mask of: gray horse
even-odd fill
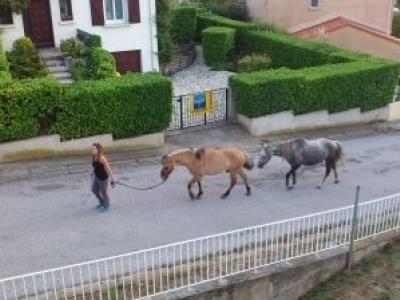
[[[262,148],[260,157],[258,163],[258,168],[262,168],[269,162],[273,155],[282,157],[290,164],[291,170],[286,175],[286,185],[287,189],[292,189],[296,183],[296,172],[302,165],[311,166],[324,162],[326,167],[326,172],[321,184],[316,188],[321,188],[332,169],[335,177],[335,184],[339,183],[337,169],[337,163],[342,160],[343,154],[342,147],[340,142],[331,140],[324,138],[315,140],[295,139],[272,146],[270,145],[268,141],[263,141],[261,144]],[[293,178],[293,185],[290,186],[289,181],[291,174]]]

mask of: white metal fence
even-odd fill
[[[16,299],[139,299],[218,279],[245,271],[307,255],[348,244],[350,240],[354,206],[349,206],[309,215],[209,236],[182,242],[64,267],[0,280],[0,299],[8,300]],[[399,228],[400,212],[400,194],[362,203],[358,207],[356,229],[354,240],[358,241],[387,231]]]

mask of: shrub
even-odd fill
[[[0,142],[31,138],[42,134],[57,133],[64,139],[79,138],[97,134],[113,133],[115,137],[120,138],[162,131],[169,126],[171,115],[171,106],[172,86],[169,79],[157,74],[146,74],[144,75],[127,75],[117,79],[109,79],[76,83],[70,86],[62,86],[54,79],[49,77],[38,79],[4,82],[0,91]]]
[[[101,48],[90,48],[87,50],[86,61],[86,78],[91,79],[103,79],[117,76],[116,75],[116,67],[115,60],[112,54],[105,50]]]
[[[69,38],[71,39],[63,40],[61,43],[60,47],[61,51],[69,56],[71,56],[74,58],[78,58],[83,56],[85,47],[84,43],[78,39],[74,38]]]
[[[58,115],[54,131],[60,134],[67,139],[113,132],[114,137],[119,138],[131,137],[137,135],[158,132],[164,130],[169,126],[171,115],[171,101],[172,89],[170,79],[159,75],[147,74],[145,75],[126,75],[120,78],[78,83],[66,88],[65,94],[59,105],[61,111]]]
[[[160,63],[167,63],[171,61],[173,52],[172,50],[173,46],[171,34],[170,9],[169,4],[169,0],[156,0],[156,5],[157,15],[156,19],[157,23],[157,30],[158,36],[157,34],[158,44],[158,54]]]
[[[91,34],[79,29],[77,31],[77,39],[84,43],[85,46],[91,48],[97,47],[101,48],[102,46],[102,41],[100,36],[98,35]]]
[[[266,53],[272,58],[272,67],[276,68],[283,67],[288,67],[294,69],[314,66],[328,63],[332,52],[336,51],[335,48],[319,43],[299,39],[292,36],[274,32],[258,31],[249,31],[242,34],[243,42],[243,52],[247,54],[256,53]]]
[[[270,67],[271,63],[271,59],[268,55],[264,54],[250,54],[252,55],[247,55],[240,59],[238,63],[238,71],[241,72],[254,72],[268,69]]]
[[[249,19],[248,18],[246,3],[245,1],[230,0],[226,1],[227,0],[220,2],[210,1],[206,1],[205,6],[205,7],[213,13],[219,15],[233,19],[245,21]]]
[[[3,84],[0,90],[0,142],[4,142],[13,140],[31,138],[41,134],[47,134],[55,118],[55,105],[61,95],[61,87],[57,80],[49,77],[39,79],[15,80]]]
[[[197,8],[194,6],[184,5],[176,6],[171,9],[171,16],[172,34],[175,41],[179,43],[186,43],[190,42],[194,40],[196,36],[197,20]]]
[[[47,73],[43,65],[42,65],[40,57],[32,42],[30,38],[25,37],[19,39],[14,42],[12,51],[7,55],[10,65],[10,71],[14,79],[24,79],[29,78],[42,77],[46,75]]]
[[[11,76],[9,72],[9,67],[6,55],[4,51],[3,51],[1,39],[0,40],[0,82],[1,82],[12,79],[11,78]]]
[[[70,70],[71,72],[72,78],[76,81],[78,81],[88,79],[88,72],[87,72],[85,63],[83,59],[77,59],[73,64]]]
[[[214,70],[218,70],[223,68],[227,64],[234,53],[235,30],[231,28],[223,27],[209,27],[203,31],[203,48],[205,61],[207,65],[211,66]]]
[[[197,39],[200,39],[203,30],[209,27],[215,26],[220,27],[227,27],[232,28],[236,30],[235,40],[236,44],[236,51],[240,54],[245,43],[243,35],[249,31],[267,31],[278,32],[282,34],[286,34],[286,33],[278,29],[273,25],[268,23],[246,22],[235,20],[230,19],[225,17],[211,14],[199,14],[198,17],[197,35]]]
[[[385,106],[392,100],[397,78],[398,64],[382,60],[368,63],[360,61],[338,65],[327,65],[311,68],[297,70],[281,69],[276,70],[241,74],[231,77],[230,84],[234,94],[238,112],[252,118],[284,111],[291,110],[296,114],[302,114],[320,110],[327,110],[331,112],[338,112],[353,108],[360,107],[362,111],[366,111]]]

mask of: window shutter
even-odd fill
[[[133,24],[134,23],[140,23],[140,5],[139,0],[128,0],[129,21],[129,23]],[[149,0],[145,0],[147,1]]]
[[[6,8],[1,11],[0,14],[0,24],[5,25],[9,24],[13,24],[13,21],[12,12],[10,8]]]
[[[103,0],[90,0],[91,9],[92,23],[93,26],[103,26],[104,24],[104,15],[103,4]]]

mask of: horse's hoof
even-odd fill
[[[289,191],[294,189],[294,186],[288,186],[285,188]]]
[[[319,190],[323,189],[322,188],[321,184],[320,186],[319,184],[316,188]]]
[[[250,196],[251,195],[251,191],[247,191],[246,194],[246,196]]]
[[[220,198],[223,200],[224,200],[229,196],[227,194],[223,194],[223,196],[222,194]]]
[[[334,182],[335,184],[339,184],[341,182],[339,180],[335,180]]]
[[[195,198],[193,194],[189,194],[189,196],[191,200],[195,200]]]
[[[203,194],[201,193],[200,195],[199,193],[196,197],[197,200],[201,199],[201,198]]]

